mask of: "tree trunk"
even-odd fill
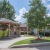
[[[37,27],[37,36],[38,40],[40,38],[39,35],[39,31]]]
[[[45,26],[44,28],[44,38],[45,36]]]

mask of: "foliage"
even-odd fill
[[[7,18],[12,20],[16,17],[14,16],[15,14],[15,10],[13,6],[8,2],[10,1],[5,0],[1,0],[0,3],[0,18]]]
[[[5,38],[8,34],[8,30],[5,30],[4,32],[4,36]]]
[[[0,30],[0,38],[4,37],[2,38],[7,37],[8,33],[8,31],[6,30],[2,31],[4,30]]]
[[[31,29],[35,28],[39,27],[37,28],[41,28],[45,26],[46,24],[44,15],[45,17],[46,13],[46,8],[41,2],[41,0],[31,0],[30,3],[30,8],[27,14],[26,12],[23,17],[28,19],[27,20],[28,25]]]
[[[47,24],[50,24],[50,17],[46,17]]]
[[[0,39],[2,36],[3,32],[4,31],[0,30]]]

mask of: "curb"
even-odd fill
[[[39,43],[29,44],[18,45],[14,45],[9,48],[21,48],[30,47],[34,47],[45,46],[50,46],[50,42],[41,42],[43,43]]]

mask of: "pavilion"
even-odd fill
[[[8,26],[6,28],[7,31],[8,29],[8,37],[19,36],[19,23],[16,22],[6,18],[0,18],[0,25],[0,29],[3,29],[1,26],[6,27],[4,26]]]

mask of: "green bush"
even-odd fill
[[[21,35],[23,35],[27,34],[27,32],[23,32],[25,31],[21,32]]]
[[[27,34],[31,35],[34,35],[34,32],[30,32]]]
[[[5,38],[8,34],[8,31],[6,29],[4,32],[4,36]]]
[[[39,36],[40,35],[44,36],[45,33],[45,36],[50,36],[50,33],[48,32],[43,33],[45,32],[39,32]]]
[[[4,31],[0,30],[0,39],[2,36],[3,32]]]

